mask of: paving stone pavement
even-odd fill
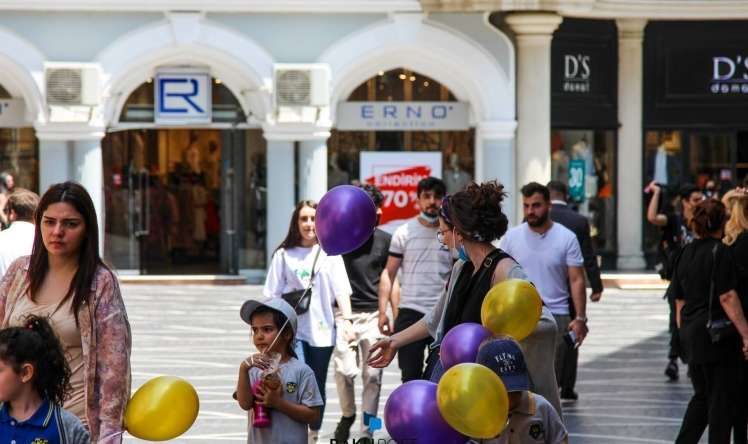
[[[692,390],[682,366],[680,382],[669,384],[663,374],[667,343],[667,307],[658,291],[606,290],[601,303],[588,305],[591,333],[581,350],[577,390],[581,398],[578,402],[564,404],[564,412],[572,444],[673,443]],[[231,398],[236,382],[239,362],[253,350],[246,325],[239,319],[238,308],[246,298],[260,296],[261,286],[158,286],[124,285],[123,292],[133,332],[133,392],[146,381],[158,375],[173,375],[185,378],[194,385],[200,396],[200,413],[196,422],[186,434],[172,441],[188,443],[246,442],[247,416]],[[327,382],[328,404],[324,419],[321,443],[327,443],[340,416],[331,364]],[[381,416],[387,396],[400,384],[399,370],[394,362],[384,372],[380,412]],[[127,435],[127,443],[143,442]],[[379,432],[374,437],[385,438],[385,433]],[[357,398],[362,393],[357,385]]]

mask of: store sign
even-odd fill
[[[564,54],[564,76],[562,88],[564,92],[590,93],[591,57],[589,54],[577,53],[579,54]]]
[[[25,102],[21,99],[0,99],[0,128],[19,127],[26,125],[25,116]]]
[[[709,89],[712,94],[748,94],[748,52],[747,55],[727,56],[716,56],[712,57],[712,76]]]
[[[584,159],[573,159],[569,161],[568,174],[569,174],[568,183],[569,194],[572,199],[577,202],[583,202],[585,198],[586,167]]]
[[[164,70],[157,73],[155,79],[155,123],[160,124],[185,125],[200,123],[210,123],[212,118],[211,114],[212,108],[211,77],[208,72],[200,71]]]
[[[421,180],[430,176],[441,177],[442,167],[442,152],[409,152],[403,151],[393,152],[371,151],[362,151],[360,155],[360,178],[362,182],[376,185],[384,195],[384,201],[382,207],[383,214],[380,220],[383,230],[392,231],[406,220],[418,215],[420,211],[417,204],[417,185]]]
[[[465,130],[469,129],[469,119],[468,104],[460,102],[341,102],[338,107],[336,126],[338,130],[353,130],[360,131],[364,130],[385,131],[436,131]]]

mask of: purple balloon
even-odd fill
[[[436,398],[437,384],[423,380],[414,380],[401,385],[392,392],[386,402],[384,412],[385,425],[388,433],[395,441],[419,444],[463,444],[469,439],[452,428],[451,428],[442,417],[439,411]]]
[[[452,328],[444,337],[441,343],[440,350],[440,360],[445,371],[457,364],[464,363],[474,363],[480,346],[484,340],[492,335],[490,331],[481,325],[476,323],[462,323]]]
[[[376,226],[376,209],[374,203],[367,193],[360,188],[349,185],[342,185],[333,188],[326,193],[320,201],[316,211],[315,222],[316,234],[322,249],[329,255],[336,255],[345,254],[357,249],[365,243],[372,235]]]

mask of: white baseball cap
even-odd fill
[[[244,302],[240,310],[240,316],[242,320],[248,324],[250,324],[251,316],[257,308],[264,306],[280,312],[288,319],[288,322],[295,334],[297,330],[297,316],[293,308],[286,301],[279,297],[260,300],[251,299]]]

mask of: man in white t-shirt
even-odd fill
[[[544,303],[551,311],[557,323],[557,343],[555,365],[557,380],[560,384],[567,353],[582,344],[588,331],[587,326],[584,271],[583,267],[584,261],[578,241],[574,233],[560,224],[553,222],[550,218],[551,202],[548,188],[538,183],[532,182],[522,188],[524,214],[526,222],[509,230],[500,241],[500,248],[517,260],[537,288]],[[569,288],[577,317],[570,319]],[[562,397],[574,399],[576,395],[562,393]]]
[[[417,195],[420,214],[397,229],[393,235],[390,245],[386,267],[379,284],[379,327],[381,332],[388,335],[405,329],[419,320],[435,305],[443,291],[453,263],[450,252],[437,240],[438,224],[438,214],[446,189],[444,182],[437,178],[429,177],[420,181],[417,188]],[[424,352],[433,339],[429,338],[414,342],[398,350],[398,363],[401,370],[402,383],[421,378],[424,364]],[[391,299],[392,283],[401,267],[400,280],[400,296],[399,301]],[[388,303],[392,306],[394,318],[394,331],[386,312]]]
[[[35,193],[23,188],[16,188],[14,192],[10,195],[4,209],[10,224],[8,228],[0,233],[0,278],[4,275],[11,263],[21,256],[26,256],[31,254],[35,236],[34,215],[39,203],[39,196]]]

